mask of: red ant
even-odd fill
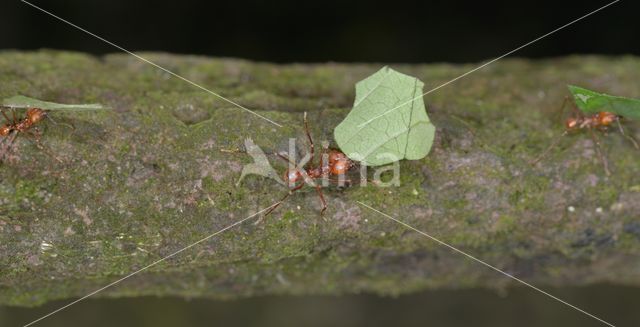
[[[566,119],[565,124],[565,130],[561,136],[564,136],[570,133],[584,129],[588,129],[591,135],[592,139],[596,146],[596,149],[601,160],[606,174],[611,175],[606,158],[605,159],[599,140],[594,132],[594,128],[605,133],[613,123],[617,123],[620,133],[631,141],[636,149],[640,150],[639,144],[630,136],[625,133],[620,121],[623,117],[610,112],[602,111],[587,117],[579,111],[572,102],[572,108],[577,115]],[[557,145],[560,139],[558,138],[536,159],[530,163],[534,165],[547,155],[549,151]],[[568,95],[565,99],[561,108],[561,114],[563,113],[566,105],[569,100]]]
[[[45,149],[40,142],[40,137],[41,133],[36,125],[49,116],[48,113],[44,110],[37,108],[31,108],[27,109],[25,118],[21,119],[17,119],[14,108],[12,111],[12,120],[8,117],[4,110],[0,109],[0,111],[7,122],[0,127],[0,138],[2,138],[1,143],[6,143],[0,155],[0,163],[9,151],[18,134],[23,133],[26,135],[33,137],[37,146],[42,149]],[[60,161],[61,160],[53,156],[56,160]]]
[[[307,165],[303,168],[296,167],[293,161],[285,155],[278,153],[277,155],[289,163],[289,167],[284,174],[284,181],[290,189],[287,194],[267,211],[264,216],[268,215],[280,205],[292,194],[296,191],[301,189],[304,185],[308,183],[316,189],[322,205],[321,216],[327,208],[327,204],[322,192],[322,185],[315,182],[321,179],[324,181],[336,182],[340,185],[349,184],[352,182],[346,178],[347,172],[357,165],[348,156],[339,150],[323,147],[323,152],[317,164],[314,164],[315,154],[314,147],[314,143],[309,130],[306,111],[304,114],[304,123],[305,131],[309,144],[309,151],[310,157]]]

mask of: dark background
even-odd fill
[[[131,51],[147,50],[244,58],[263,61],[284,62],[475,62],[499,56],[611,1],[374,1],[200,1],[184,0],[162,1],[130,1],[28,0],[33,3]],[[640,54],[640,27],[638,23],[639,1],[620,1],[612,6],[514,54],[521,57],[546,57],[573,54]],[[56,48],[103,54],[118,50],[17,0],[1,0],[0,5],[0,49],[25,49]]]

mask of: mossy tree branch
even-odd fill
[[[425,160],[401,162],[401,186],[394,188],[359,187],[325,192],[330,207],[323,218],[318,215],[319,204],[313,189],[298,193],[261,224],[244,223],[130,279],[97,296],[173,295],[224,298],[269,294],[347,293],[364,291],[385,294],[454,287],[505,287],[513,282],[355,203],[360,200],[533,284],[580,285],[603,281],[640,285],[640,152],[615,131],[601,139],[614,175],[605,177],[588,134],[570,135],[535,168],[527,164],[563,131],[557,110],[571,83],[614,94],[638,97],[640,58],[572,57],[539,61],[503,60],[425,97],[428,112],[438,129],[433,151]],[[354,83],[377,70],[381,65],[282,65],[148,53],[146,57],[283,125],[277,127],[122,53],[98,58],[74,52],[0,52],[0,96],[25,95],[62,103],[101,103],[114,107],[112,112],[51,115],[59,124],[44,123],[43,143],[64,162],[59,163],[24,138],[19,138],[14,151],[0,167],[0,304],[33,305],[51,300],[84,295],[274,203],[286,190],[272,180],[252,175],[238,187],[234,186],[243,165],[252,161],[248,156],[219,150],[240,147],[248,136],[266,151],[286,150],[289,136],[303,140],[301,113],[308,110],[315,140],[331,140],[332,130],[352,106]],[[394,69],[419,77],[429,90],[470,69],[472,65],[391,65]],[[640,124],[627,121],[627,131],[639,138]],[[275,159],[275,168],[284,169]]]

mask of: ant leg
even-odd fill
[[[280,153],[276,153],[277,156],[281,159],[285,161],[289,164],[291,164],[295,166],[295,162],[292,161],[287,155]]]
[[[330,182],[330,178],[329,177],[330,175],[328,149],[328,142],[323,142],[322,145],[322,150],[318,160],[318,165],[315,167],[317,167],[324,173],[322,173],[320,178],[322,186],[324,187],[328,186],[328,182]]]
[[[264,215],[265,218],[267,216],[272,212],[279,206],[292,194],[296,191],[300,189],[304,186],[304,183],[301,183],[301,184],[289,190],[286,195],[269,209]],[[260,222],[263,219],[261,219],[257,221],[256,224]]]
[[[640,150],[640,146],[637,142],[632,136],[628,135],[624,132],[624,129],[621,123],[620,122],[620,118],[616,119],[617,124],[622,135],[624,136],[631,141],[636,149]]]
[[[303,120],[304,120],[305,131],[310,147],[310,158],[309,162],[313,163],[314,161],[314,145],[309,129],[307,117],[307,111],[306,113],[305,111]]]
[[[8,155],[16,138],[18,133],[17,132],[13,132],[13,133],[5,138],[0,144],[6,143],[2,149],[0,151],[0,162],[4,161],[4,157]]]
[[[560,136],[556,138],[550,146],[546,148],[544,152],[535,159],[531,161],[530,160],[530,165],[534,165],[541,161],[544,157],[546,157],[551,150],[556,147],[561,140],[561,138],[567,135],[569,133],[565,130]]]
[[[600,146],[600,142],[592,128],[589,128],[590,133],[593,141],[595,143],[596,151],[603,165],[606,175],[610,177],[611,173],[609,169],[608,162],[604,156],[602,147]]]
[[[336,186],[341,187],[345,186],[343,187],[351,186],[353,183],[354,182],[350,179],[344,178],[346,179],[334,178],[328,178],[328,181],[336,184]]]
[[[2,162],[6,152],[8,146],[4,145],[6,146],[1,147],[0,150],[0,163]],[[6,143],[8,144],[8,140],[10,136],[6,137],[2,137],[4,138],[0,139],[0,146],[1,146]]]
[[[32,137],[34,142],[39,149],[60,163],[64,162],[56,156],[43,145],[40,140],[40,135],[35,133],[31,131],[27,131],[26,130],[25,135]]]
[[[36,136],[38,138],[38,142],[39,141],[42,134],[42,133],[38,127],[34,125],[32,134]]]
[[[316,190],[320,198],[322,206],[321,213],[322,216],[327,208],[327,204],[322,192],[322,188],[320,185],[316,185]]]
[[[325,162],[328,166],[328,157],[329,143],[327,142],[323,142],[322,146],[321,157],[320,155],[319,166],[322,167]]]
[[[537,157],[533,160],[529,162],[530,165],[534,165],[541,161],[545,157],[546,157],[551,150],[556,147],[561,140],[561,138],[569,133],[566,129],[560,136],[561,137],[556,138],[553,142],[548,148],[544,150],[542,154]],[[566,106],[570,101],[570,96],[565,96],[560,109],[560,114],[558,120],[562,120]],[[575,107],[575,103],[572,103],[572,108],[575,116],[581,116],[581,114],[577,108]]]
[[[585,116],[583,112],[576,106],[575,102],[571,102],[571,108],[574,114],[574,117],[579,118],[583,117]],[[569,97],[568,96],[564,99],[568,102]]]
[[[7,116],[6,112],[2,109],[0,109],[0,111],[5,119],[7,124],[13,123],[12,122],[12,120]]]

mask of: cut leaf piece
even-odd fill
[[[417,78],[400,73],[385,66],[374,74],[356,84],[356,94],[353,107],[349,114],[334,130],[334,137],[339,147],[350,159],[359,161],[363,164],[369,166],[376,166],[388,164],[402,159],[417,160],[425,157],[429,152],[433,142],[435,133],[435,126],[429,120],[422,97],[423,83]]]
[[[37,108],[45,110],[55,110],[78,111],[100,110],[107,109],[111,109],[108,107],[106,107],[99,104],[62,104],[35,99],[24,96],[19,95],[4,99],[2,103],[2,107],[11,108]]]
[[[611,95],[600,93],[576,86],[568,85],[570,91],[578,108],[585,113],[596,113],[604,111],[613,113],[626,118],[636,119],[640,119],[640,100]]]

